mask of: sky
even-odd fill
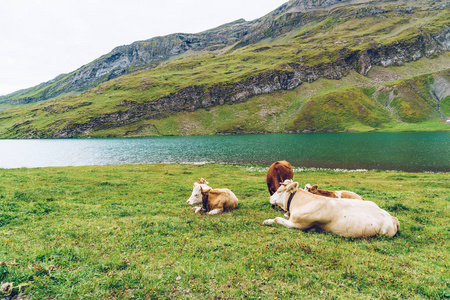
[[[195,33],[210,29],[241,18],[250,21],[263,16],[282,5],[288,0],[115,0],[0,0],[0,95],[4,95],[48,81],[61,74],[71,72],[103,55],[108,53],[115,47],[138,41],[180,32],[185,33]]]

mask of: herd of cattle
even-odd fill
[[[286,161],[278,161],[270,166],[267,174],[266,181],[270,195],[270,202],[273,207],[278,206],[280,210],[284,211],[287,219],[280,217],[264,220],[263,225],[281,224],[288,228],[293,228],[302,230],[315,229],[333,233],[341,236],[358,238],[369,237],[379,234],[392,237],[397,233],[400,224],[398,220],[372,202],[351,191],[329,191],[318,189],[317,185],[306,185],[305,189],[299,188],[299,183],[293,181],[293,170],[291,164]],[[212,215],[235,209],[238,205],[238,198],[230,189],[212,189],[206,180],[202,178],[194,184],[193,191],[186,203],[193,206],[195,213],[204,212]]]

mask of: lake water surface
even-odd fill
[[[450,132],[422,132],[420,133],[317,133],[208,136],[166,137],[88,139],[9,140],[0,140],[0,168],[97,165],[114,164],[159,163],[165,162],[178,163],[189,163],[208,162],[270,165],[273,161],[287,159],[294,167],[336,168],[347,169],[369,169],[415,171],[429,171],[450,172]]]

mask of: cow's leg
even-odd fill
[[[299,229],[301,230],[309,228],[307,226],[303,226],[299,224],[296,224],[290,221],[280,217],[276,217],[275,219],[268,219],[263,222],[263,225],[271,225],[275,223],[277,223],[284,226],[288,228]]]
[[[295,224],[289,220],[287,220],[281,217],[276,217],[274,220],[274,222],[282,225],[288,228],[295,228],[300,229],[298,225]]]
[[[218,209],[214,209],[209,212],[207,213],[211,215],[222,213],[223,211],[223,209],[222,209],[216,208]]]
[[[263,225],[264,225],[268,226],[273,224],[275,223],[274,219],[268,219],[264,221],[263,220]]]
[[[193,207],[193,209],[195,212],[196,213],[200,212],[202,208],[201,206],[196,206],[198,207]]]

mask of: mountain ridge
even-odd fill
[[[24,89],[2,96],[3,101],[10,101],[15,104],[42,101],[69,92],[81,92],[96,86],[100,83],[140,69],[151,68],[170,58],[191,50],[196,51],[208,49],[215,50],[238,43],[235,48],[241,47],[256,42],[265,37],[251,32],[254,27],[256,32],[262,28],[271,27],[267,23],[286,13],[294,13],[304,12],[318,8],[331,7],[339,3],[366,2],[370,0],[316,0],[312,1],[300,0],[291,0],[273,11],[260,18],[250,21],[241,19],[198,33],[191,34],[187,33],[175,33],[164,36],[159,36],[125,45],[115,47],[112,51],[85,65],[72,72],[59,75],[55,78],[31,88]],[[30,90],[35,90],[37,87],[40,92],[37,96],[28,95]],[[249,35],[248,39],[241,41],[243,37]]]
[[[328,10],[316,9],[301,11],[300,7],[312,1],[290,1],[262,18],[252,21],[238,20],[198,34],[177,34],[149,39],[147,43],[172,45],[152,54],[153,57],[173,55],[173,59],[167,60],[150,69],[136,67],[131,73],[115,77],[77,96],[69,96],[44,102],[20,113],[13,111],[0,114],[0,126],[6,128],[0,136],[19,137],[67,137],[96,136],[97,132],[116,130],[156,119],[163,119],[179,112],[193,112],[202,109],[245,102],[252,97],[284,90],[293,90],[302,84],[316,81],[320,78],[341,80],[354,70],[366,77],[375,66],[400,66],[410,61],[416,61],[424,57],[437,57],[450,49],[449,5],[438,2],[432,4],[422,1],[381,1],[359,3],[355,5],[341,5],[346,1],[316,1],[315,5],[339,5]],[[120,66],[125,64],[128,57],[139,57],[139,47],[144,47],[141,42],[134,42],[132,50],[127,46],[116,47],[111,53],[88,66],[77,80],[82,80],[84,75],[95,74],[94,79],[110,74],[100,67],[103,62],[109,70],[120,73]],[[289,131],[318,130],[347,130],[345,126],[317,127],[296,128],[292,124],[284,129]],[[433,100],[423,96],[435,112],[442,101],[446,108],[447,96]],[[407,105],[417,115],[415,105],[396,99],[395,112],[403,111]],[[418,122],[426,119],[410,116],[405,112],[395,116]],[[363,101],[377,101],[371,92],[368,100],[358,92],[351,92]],[[427,95],[430,91],[430,84],[421,84],[416,85],[427,90],[421,94]],[[211,133],[234,132],[232,128],[224,128]],[[427,118],[437,119],[436,114],[428,110]],[[341,93],[334,93],[333,97],[346,97]],[[30,116],[24,121],[19,121],[24,116]],[[223,35],[232,36],[224,41]],[[253,27],[251,33],[247,32],[249,26]],[[374,127],[381,128],[383,121]],[[403,94],[418,94],[407,91]],[[50,89],[58,89],[54,84]],[[319,96],[314,101],[322,101]],[[448,80],[443,80],[445,87]]]

